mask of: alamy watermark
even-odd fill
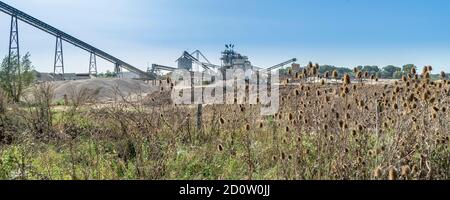
[[[230,69],[223,72],[221,71],[214,73],[191,72],[180,68],[172,73],[173,87],[171,97],[174,104],[179,105],[192,105],[196,104],[217,105],[233,104],[248,105],[261,105],[261,115],[272,115],[277,113],[279,109],[279,76],[278,72],[249,70],[245,71],[241,69]]]

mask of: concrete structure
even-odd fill
[[[54,81],[73,80],[84,80],[91,79],[91,77],[89,73],[82,73],[78,74],[74,73],[65,73],[64,75],[51,73],[43,73],[35,71],[34,72],[36,79],[37,82],[45,82]]]

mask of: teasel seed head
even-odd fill
[[[398,108],[398,104],[396,103],[394,103],[393,107],[396,111]]]
[[[335,69],[332,73],[332,77],[336,79],[336,77],[337,79],[339,75],[337,71]]]
[[[422,99],[425,101],[427,101],[429,99],[429,95],[428,91],[425,91],[422,95]]]
[[[352,136],[355,137],[357,136],[357,131],[356,130],[352,130]]]
[[[447,79],[446,78],[446,74],[443,70],[440,75],[440,78],[443,80]]]
[[[435,113],[432,114],[432,119],[436,119],[437,118],[437,114]]]
[[[343,92],[346,94],[348,94],[350,90],[349,89],[348,87],[344,87]]]
[[[350,76],[347,74],[345,74],[343,80],[344,85],[349,85],[351,83]]]
[[[436,112],[439,112],[440,109],[436,106],[433,106],[433,110]]]
[[[344,123],[344,124],[343,128],[346,129],[348,129],[348,124]]]
[[[281,159],[284,160],[286,159],[286,155],[283,151],[281,154]]]
[[[382,174],[382,170],[383,171],[381,167],[377,167],[377,169],[376,167],[373,173],[373,177],[376,179],[381,178]]]
[[[359,105],[360,107],[364,107],[365,105],[365,103],[362,99],[360,102],[359,100]]]
[[[412,66],[410,74],[411,73],[413,75],[414,75],[418,72],[416,72],[416,68],[414,67],[413,67]]]
[[[340,120],[339,122],[339,126],[342,130],[344,127],[344,121]]]
[[[288,155],[288,159],[289,161],[293,159],[292,155]]]
[[[367,71],[364,73],[364,77],[367,78],[369,77],[369,73]]]
[[[397,169],[396,171],[395,167],[391,166],[389,169],[389,173],[388,180],[397,180]]]
[[[406,76],[403,75],[401,80],[404,82],[408,81],[407,80]]]
[[[362,125],[358,125],[358,131],[361,132],[363,131],[363,126]]]
[[[405,165],[401,167],[401,175],[402,177],[406,177],[410,174],[411,170],[409,166],[407,165]]]

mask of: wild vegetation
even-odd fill
[[[30,54],[28,53],[21,57],[22,58],[17,58],[17,56],[11,55],[11,60],[8,59],[8,56],[5,57],[2,62],[0,68],[0,86],[4,91],[6,95],[16,103],[20,102],[22,96],[25,89],[33,83],[34,79],[34,75],[32,72],[33,68],[31,64],[30,58]]]
[[[57,109],[52,101],[53,91],[51,84],[41,84],[26,103],[20,106],[10,102],[3,91],[0,96],[0,179],[233,179],[281,179],[285,180],[324,179],[385,179],[396,180],[439,179],[448,180],[450,176],[450,153],[449,138],[450,106],[449,97],[450,83],[442,72],[441,81],[430,80],[431,67],[426,67],[419,76],[415,69],[393,84],[375,84],[377,77],[355,69],[356,78],[344,73],[342,82],[322,80],[316,83],[306,81],[308,77],[338,79],[339,75],[337,71],[320,74],[317,66],[311,65],[298,73],[289,72],[281,87],[280,111],[272,116],[260,116],[259,105],[209,105],[204,107],[200,125],[197,120],[197,108],[192,106],[177,106],[158,100],[169,96],[171,84],[170,80],[162,81],[161,92],[151,97],[141,97],[140,101],[130,101],[126,98],[104,107],[92,101],[92,91],[84,90],[68,95],[62,103],[63,108]]]

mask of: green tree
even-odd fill
[[[35,77],[32,71],[33,68],[30,59],[30,54],[28,53],[20,58],[20,63],[16,56],[11,56],[15,59],[12,59],[10,65],[8,65],[8,55],[3,60],[0,69],[0,86],[4,91],[9,98],[15,102],[19,102],[25,88],[29,87],[33,82]]]
[[[401,71],[401,68],[391,65],[387,65],[389,66],[384,67],[381,74],[383,78],[392,78],[394,77],[394,73],[398,72],[396,71]]]
[[[363,72],[367,72],[372,75],[374,75],[378,73],[379,71],[380,73],[380,70],[378,66],[369,66],[367,65],[363,67],[362,70]]]
[[[393,78],[396,79],[401,79],[403,75],[402,71],[398,71],[394,73]]]
[[[346,73],[350,74],[352,71],[351,69],[344,67],[338,67],[330,65],[323,65],[319,67],[319,73],[321,74],[325,74],[327,72],[331,74],[334,70],[336,70],[341,78]]]
[[[404,65],[402,68],[402,72],[405,74],[410,74],[412,69],[413,69],[413,68],[417,70],[417,67],[413,64],[406,64],[408,65]]]
[[[287,75],[289,71],[289,69],[293,69],[290,67],[286,68],[283,68],[279,69],[279,74],[282,75]]]
[[[97,75],[97,77],[102,78],[114,78],[118,75],[114,72],[112,72],[108,70],[107,71],[106,73],[101,73]]]

